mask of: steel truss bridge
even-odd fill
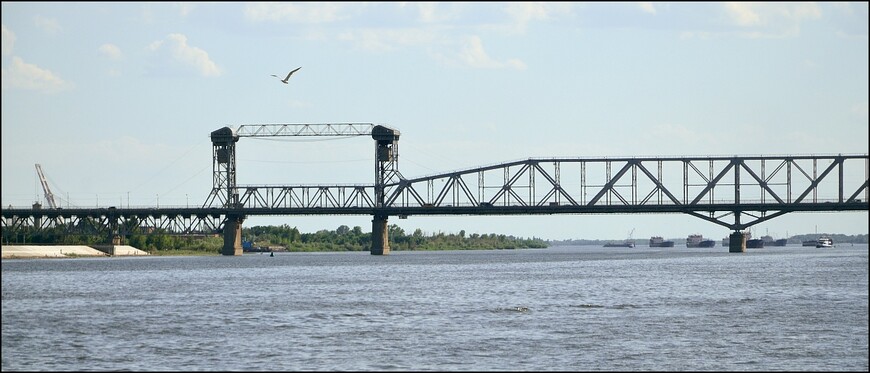
[[[212,132],[213,154],[213,189],[201,207],[45,209],[29,208],[2,209],[4,238],[21,230],[57,230],[121,235],[158,229],[175,234],[211,234],[224,231],[226,246],[239,237],[227,237],[226,230],[238,231],[245,217],[260,215],[373,215],[373,234],[387,250],[386,221],[389,216],[436,215],[518,215],[676,213],[687,214],[728,228],[736,232],[790,212],[868,211],[870,160],[868,154],[657,157],[533,158],[414,178],[405,178],[398,169],[398,131],[384,126],[351,123],[347,124],[283,124],[243,125],[235,129],[225,127]],[[285,185],[243,185],[236,182],[236,143],[242,137],[301,136],[359,136],[370,135],[375,141],[375,180],[373,184]]]

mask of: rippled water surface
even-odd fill
[[[2,260],[2,370],[800,370],[868,370],[868,246],[843,244],[829,250],[792,246],[727,253],[728,249],[563,247],[536,250],[395,252],[383,257],[360,253],[309,253],[249,254],[239,257],[153,257]]]

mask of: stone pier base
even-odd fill
[[[740,232],[732,232],[729,237],[729,252],[746,252],[746,237],[744,233]]]
[[[372,246],[370,251],[371,255],[388,255],[390,251],[388,232],[388,220],[386,216],[379,216],[375,215],[372,221]]]
[[[241,242],[242,219],[230,217],[228,217],[224,227],[223,235],[224,237],[224,244],[221,251],[221,255],[232,256],[238,256],[243,255],[243,250]]]

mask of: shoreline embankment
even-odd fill
[[[2,253],[2,259],[27,258],[60,258],[83,257],[127,256],[145,256],[150,255],[149,253],[128,245],[117,245],[113,246],[109,245],[94,246],[78,245],[1,245],[0,250]]]

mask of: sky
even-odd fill
[[[868,154],[868,3],[776,3],[368,2],[259,3],[13,2],[3,2],[2,16],[2,206],[28,207],[37,200],[45,204],[34,164],[40,164],[55,195],[63,206],[201,206],[212,189],[212,147],[208,134],[223,127],[250,124],[372,123],[400,130],[399,170],[410,178],[536,157],[556,157]],[[727,228],[683,214],[611,215],[491,216],[446,216],[389,218],[407,232],[492,233],[557,240],[587,238],[610,239],[684,238],[693,233],[717,239],[727,236]],[[373,141],[370,137],[325,138],[244,138],[237,144],[238,184],[372,184],[374,177]],[[754,226],[754,232],[778,237],[809,233],[868,234],[868,212],[831,213],[791,213]],[[287,224],[307,233],[346,225],[371,231],[371,216],[280,216],[247,218],[245,226]],[[301,67],[285,85],[278,79],[296,67]]]

